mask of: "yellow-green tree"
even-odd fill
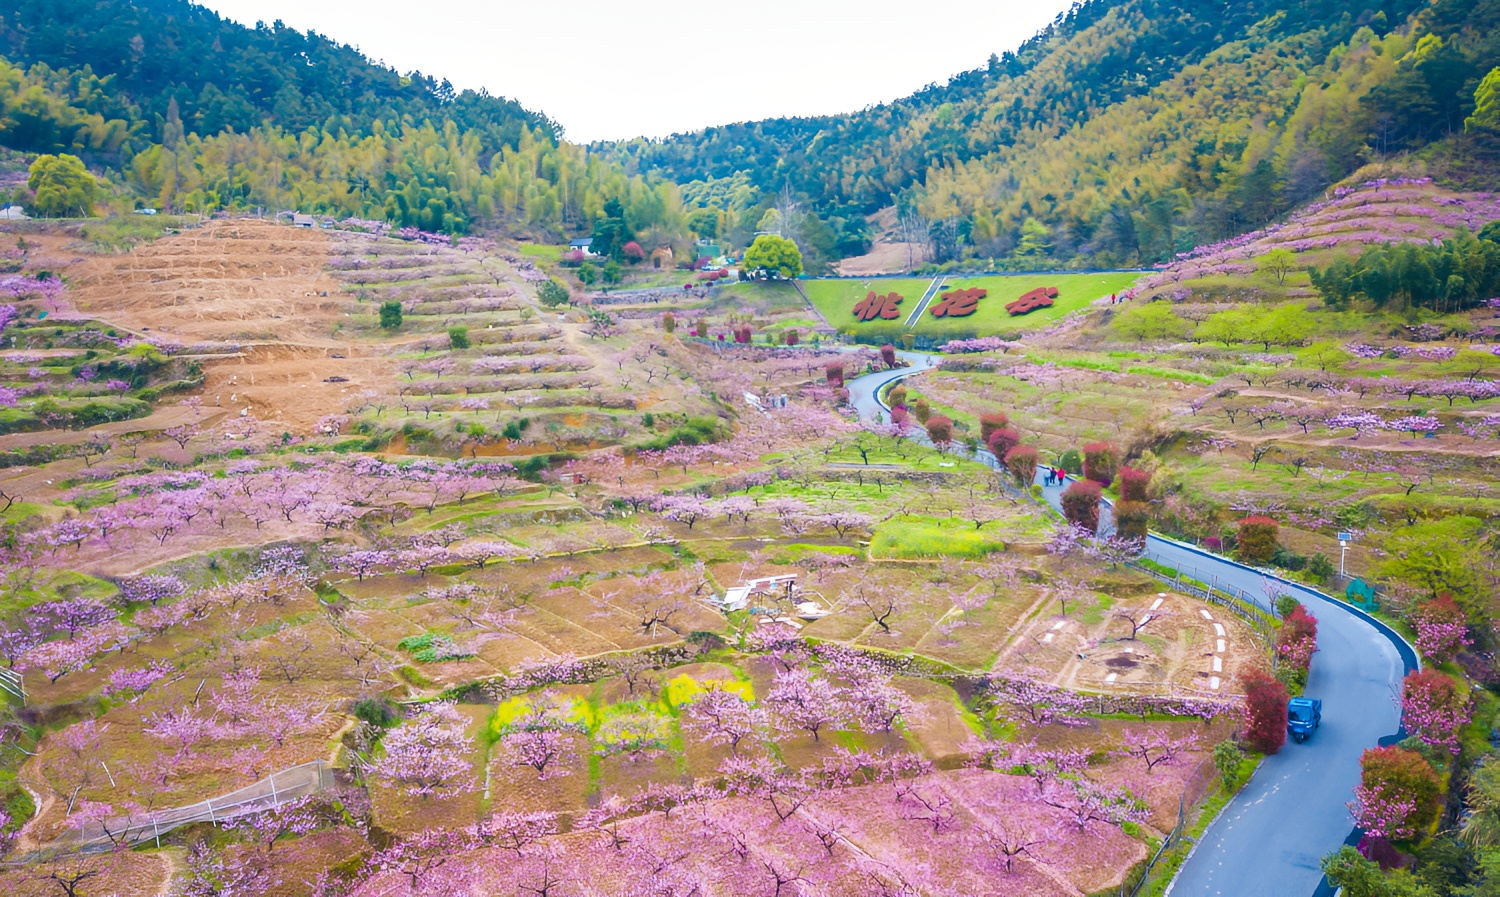
[[[801,252],[793,241],[769,234],[763,234],[756,237],[750,248],[745,252],[743,263],[746,270],[771,278],[791,279],[799,275],[803,269]]]
[[[1465,131],[1471,131],[1481,129],[1500,130],[1500,67],[1496,67],[1487,73],[1478,86],[1474,94],[1475,104],[1474,113],[1465,120]]]
[[[35,196],[29,207],[31,214],[47,217],[87,217],[92,214],[94,205],[103,198],[104,192],[98,181],[85,167],[81,159],[69,154],[54,155],[44,154],[33,162],[29,170],[28,187]]]
[[[1168,301],[1156,301],[1128,309],[1117,317],[1113,326],[1116,332],[1126,339],[1137,341],[1165,340],[1184,336],[1188,331],[1189,323],[1176,315]]]

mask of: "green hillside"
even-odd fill
[[[1140,277],[1133,273],[1093,274],[1034,273],[1018,275],[965,277],[947,277],[927,309],[910,330],[904,324],[932,282],[930,278],[831,279],[809,281],[804,285],[810,300],[836,329],[869,340],[880,338],[899,339],[900,334],[908,331],[918,336],[965,338],[1039,329],[1089,305],[1097,299],[1129,289]],[[855,319],[851,309],[871,291],[884,295],[893,292],[903,296],[900,319],[862,322]],[[981,287],[988,292],[973,314],[962,317],[935,317],[932,312],[943,292]],[[1010,316],[1003,306],[1037,287],[1057,287],[1059,294],[1053,305],[1018,317]]]
[[[753,122],[608,148],[616,155],[681,182],[739,177],[769,193],[786,183],[824,214],[868,212],[893,203],[915,214],[915,230],[938,263],[965,256],[1002,258],[1023,269],[1076,261],[1099,267],[1147,264],[1269,222],[1364,165],[1414,151],[1421,157],[1407,161],[1453,179],[1484,180],[1500,157],[1500,145],[1481,121],[1465,129],[1481,79],[1500,64],[1500,1],[1438,0],[1432,4],[1337,2],[1203,4],[1151,0],[1097,1],[1081,4],[1018,51],[903,100],[846,115]]]

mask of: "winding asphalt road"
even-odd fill
[[[1174,897],[1294,897],[1333,894],[1320,870],[1320,859],[1354,837],[1348,803],[1359,780],[1359,757],[1365,749],[1391,740],[1400,727],[1397,699],[1401,678],[1418,664],[1412,648],[1388,627],[1341,601],[1188,545],[1151,535],[1144,556],[1269,609],[1268,584],[1301,600],[1319,621],[1319,645],[1305,693],[1324,700],[1322,727],[1302,745],[1289,741],[1281,752],[1266,759],[1251,780],[1203,835],[1167,892]],[[936,366],[933,355],[900,352],[911,367],[863,376],[848,383],[852,402],[863,418],[889,414],[877,396],[884,385]],[[1056,509],[1063,486],[1043,487],[1044,497]],[[984,452],[981,459],[993,464],[993,457]]]

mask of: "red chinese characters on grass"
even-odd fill
[[[1060,293],[1056,287],[1040,287],[1024,294],[1016,300],[1004,306],[1008,313],[1013,316],[1023,315],[1040,308],[1053,306],[1053,300]]]
[[[879,318],[890,320],[897,319],[900,315],[899,306],[903,301],[904,297],[897,293],[893,292],[883,296],[871,291],[866,298],[855,305],[853,309],[854,316],[858,321],[867,322]]]
[[[937,318],[948,317],[952,318],[969,316],[975,312],[979,300],[987,297],[987,290],[983,288],[968,288],[945,292],[940,295],[940,300],[931,310],[932,316]]]

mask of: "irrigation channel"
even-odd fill
[[[1419,665],[1414,649],[1389,627],[1349,604],[1315,590],[1180,542],[1151,534],[1142,556],[1271,610],[1267,584],[1302,601],[1319,620],[1319,648],[1311,668],[1305,694],[1324,700],[1323,726],[1303,744],[1289,742],[1281,752],[1265,759],[1249,782],[1200,837],[1166,893],[1175,897],[1285,897],[1333,895],[1319,865],[1324,856],[1357,839],[1347,805],[1360,778],[1359,758],[1364,749],[1395,740],[1401,726],[1397,702],[1402,676]],[[850,400],[863,419],[890,415],[879,394],[890,383],[937,367],[937,357],[924,353],[898,352],[909,367],[869,374],[849,381]],[[1059,512],[1063,486],[1041,486],[1044,499]],[[979,459],[994,466],[994,457],[982,451]]]

